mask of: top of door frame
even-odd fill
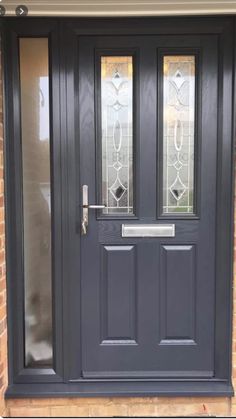
[[[63,17],[70,16],[74,17],[77,16],[97,17],[108,16],[110,17],[115,16],[166,16],[195,15],[224,14],[236,14],[236,0],[229,0],[225,1],[217,0],[206,0],[202,1],[196,0],[154,0],[147,2],[144,0],[122,0],[118,2],[114,0],[99,0],[95,2],[92,0],[72,0],[68,3],[61,0],[52,0],[45,2],[37,0],[25,0],[24,3],[29,9],[29,16],[59,16]],[[13,0],[8,0],[6,7],[6,16],[15,16],[15,10],[20,2]]]

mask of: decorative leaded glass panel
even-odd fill
[[[163,64],[164,82],[163,102],[164,108],[164,118],[163,125],[164,129],[163,150],[163,209],[164,213],[193,213],[194,179],[194,146],[195,104],[195,56],[165,56]]]
[[[104,214],[133,214],[133,56],[103,56],[101,59],[101,108],[102,150],[102,196],[103,204],[107,206],[103,211]]]

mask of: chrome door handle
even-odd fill
[[[82,220],[81,227],[81,233],[82,235],[86,235],[87,233],[87,221],[84,217]]]
[[[83,210],[82,215],[81,229],[81,233],[82,235],[86,235],[87,234],[88,222],[89,219],[88,212],[89,209],[102,209],[106,207],[105,205],[95,205],[97,204],[89,205],[88,202],[88,185],[83,185],[82,190],[82,206]]]

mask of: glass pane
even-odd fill
[[[24,234],[24,264],[25,286],[25,364],[29,367],[52,365],[52,300],[51,267],[51,196],[50,173],[50,149],[49,116],[49,76],[48,53],[48,40],[44,38],[20,38],[20,68],[21,102],[22,144],[23,190]]]
[[[165,56],[163,65],[164,79],[164,96],[163,100],[164,106],[164,125],[163,158],[163,204],[163,209],[164,213],[193,213],[194,189],[194,146],[195,104],[195,56]]]
[[[102,196],[103,204],[107,206],[103,211],[104,214],[133,214],[133,56],[105,56],[101,58],[101,108],[102,150]]]

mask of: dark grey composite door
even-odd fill
[[[79,132],[77,138],[80,145],[79,171],[81,204],[83,185],[87,185],[88,197],[83,203],[105,205],[102,209],[89,208],[81,236],[81,263],[82,376],[87,379],[100,378],[125,378],[214,377],[214,345],[215,229],[217,138],[217,38],[213,36],[153,36],[81,37],[79,44]]]

